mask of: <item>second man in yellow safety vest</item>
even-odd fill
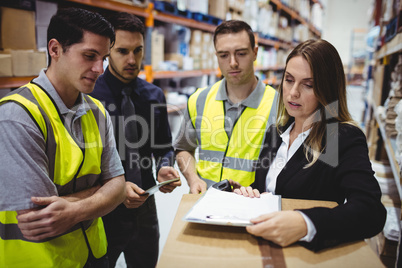
[[[214,43],[219,66],[224,79],[209,87],[198,89],[189,99],[187,109],[181,130],[175,142],[176,158],[180,169],[187,180],[191,193],[197,193],[204,192],[210,185],[225,179],[231,179],[239,183],[243,186],[249,186],[254,180],[254,167],[258,158],[264,138],[266,128],[275,121],[277,93],[273,88],[265,85],[255,76],[253,64],[256,59],[258,48],[255,43],[254,33],[248,24],[242,21],[232,20],[224,22],[216,28],[214,35]],[[198,162],[194,157],[196,148],[198,151]]]

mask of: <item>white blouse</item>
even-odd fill
[[[285,132],[280,135],[282,139],[282,143],[277,152],[277,154],[271,165],[266,178],[266,184],[267,186],[266,191],[275,194],[276,182],[278,176],[288,161],[300,147],[308,136],[311,131],[311,128],[299,134],[290,147],[289,146],[290,132],[295,124],[293,123],[287,128]]]
[[[289,148],[290,132],[294,126],[293,122],[286,130],[286,131],[279,136],[282,138],[282,143],[279,148],[276,156],[271,165],[266,178],[266,184],[267,186],[266,191],[275,194],[275,190],[276,186],[277,178],[280,173],[285,166],[288,161],[300,147],[311,132],[311,128],[299,134],[293,142]],[[307,235],[299,240],[309,242],[313,239],[316,233],[316,229],[314,225],[310,219],[304,213],[300,212],[304,219],[306,223],[307,227]]]

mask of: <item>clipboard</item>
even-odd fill
[[[281,195],[264,194],[259,197],[261,198],[252,198],[246,197],[230,192],[220,191],[212,187],[210,187],[183,218],[184,221],[196,223],[242,227],[252,225],[250,219],[255,218],[261,215],[281,210]]]
[[[149,194],[150,196],[154,194],[158,191],[159,191],[159,188],[170,183],[180,180],[180,178],[175,178],[173,179],[159,183],[152,187],[146,190],[144,194],[141,195],[145,195]]]
[[[247,219],[243,219],[232,216],[221,216],[207,215],[204,219],[184,218],[184,220],[188,222],[199,223],[217,225],[231,226],[240,227],[245,227],[250,225],[254,225]]]

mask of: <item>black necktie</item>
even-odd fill
[[[121,110],[124,117],[124,131],[126,140],[125,141],[125,176],[127,181],[130,181],[136,184],[140,187],[142,187],[141,177],[140,162],[140,158],[137,146],[138,138],[138,133],[136,120],[135,115],[135,107],[130,97],[132,91],[132,87],[125,87],[122,91],[123,97],[121,106]]]

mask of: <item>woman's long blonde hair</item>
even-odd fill
[[[286,66],[291,58],[298,56],[302,57],[309,63],[312,74],[314,93],[319,103],[313,124],[309,135],[305,142],[305,153],[306,157],[309,161],[308,167],[315,163],[325,148],[327,143],[326,138],[327,125],[328,121],[334,121],[340,123],[347,123],[354,124],[347,107],[346,82],[342,61],[335,47],[328,42],[322,39],[316,40],[310,39],[298,45],[288,56],[286,62]],[[278,131],[289,122],[292,118],[286,111],[283,100],[283,85],[286,69],[285,68],[281,83],[278,89],[279,93],[278,103],[277,124]]]

